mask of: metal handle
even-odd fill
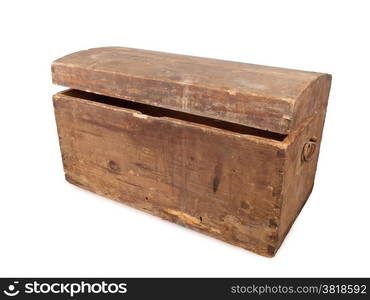
[[[307,162],[311,160],[314,155],[315,151],[316,151],[317,145],[316,146],[317,139],[316,137],[312,137],[309,141],[304,144],[302,151],[301,158],[303,162]]]

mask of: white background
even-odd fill
[[[14,1],[0,1],[0,89],[0,276],[274,276],[370,276],[370,244],[369,240],[370,184],[369,165],[370,79],[370,12],[369,1],[188,1]],[[310,198],[275,258],[265,258],[159,219],[69,185],[64,179],[51,98],[61,88],[52,85],[50,67],[53,60],[69,53],[87,48],[111,45],[131,47],[331,73],[333,81],[315,187]]]

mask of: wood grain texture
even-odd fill
[[[319,101],[321,97],[315,98],[311,96],[331,79],[330,75],[326,74],[278,68],[212,59],[142,50],[119,47],[107,47],[91,49],[70,54],[53,62],[52,67],[53,82],[62,85],[77,89],[152,105],[240,124],[283,134],[287,134],[298,128],[302,122],[317,113],[322,105]]]
[[[284,153],[278,141],[241,134],[197,124],[164,117],[154,117],[131,110],[64,95],[60,93],[54,96],[55,111],[66,179],[70,182],[81,187],[207,234],[217,238],[267,256],[273,255],[276,249],[278,228],[273,225],[279,220],[283,177]]]
[[[301,207],[309,195],[311,190],[317,161],[316,157],[303,165],[300,161],[301,150],[305,142],[313,135],[320,137],[323,118],[316,115],[310,119],[295,132],[282,141],[223,129],[164,116],[152,116],[130,108],[115,106],[97,101],[95,96],[88,97],[83,93],[70,91],[54,94],[54,106],[66,179],[73,184],[155,215],[265,256],[271,257],[275,254]]]

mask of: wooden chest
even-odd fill
[[[118,47],[106,47],[77,52],[54,61],[52,65],[53,82],[71,88],[53,96],[57,126],[66,180],[75,185],[201,232],[265,256],[273,256],[276,252],[308,197],[313,186],[331,80],[331,75],[241,63]]]

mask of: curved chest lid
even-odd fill
[[[105,47],[76,52],[58,59],[52,63],[52,75],[54,83],[76,89],[189,113],[230,122],[283,134],[287,134],[299,126],[301,122],[320,110],[325,109],[331,80],[331,76],[327,74],[271,67],[235,62],[119,47]]]

